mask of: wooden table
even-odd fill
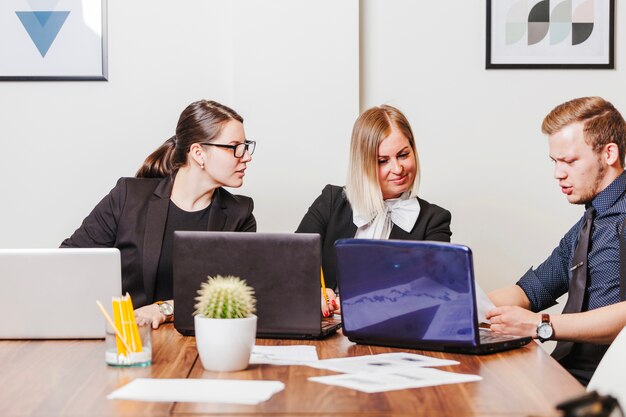
[[[563,400],[583,393],[585,389],[535,343],[513,351],[483,356],[475,356],[413,351],[437,357],[459,360],[462,364],[439,369],[481,375],[483,380],[478,382],[369,394],[307,381],[308,377],[334,374],[333,372],[301,366],[254,365],[244,371],[232,373],[217,373],[204,370],[197,355],[194,338],[181,336],[168,324],[153,333],[153,365],[146,368],[121,369],[106,366],[104,362],[104,341],[0,341],[0,415],[4,417],[40,416],[156,416],[235,415],[239,417],[257,415],[267,416],[274,415],[286,416],[301,415],[330,416],[346,415],[385,416],[557,416],[553,406]],[[156,403],[106,400],[106,395],[137,377],[166,378],[212,378],[280,380],[285,383],[285,390],[273,396],[269,401],[253,406],[200,403]],[[270,345],[311,344],[316,346],[320,359],[401,351],[397,349],[352,344],[341,333],[323,341],[297,341],[258,339],[257,344]]]

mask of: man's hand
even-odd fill
[[[497,333],[520,336],[524,337],[528,336],[536,338],[536,334],[537,327],[541,321],[541,314],[532,312],[529,310],[516,306],[501,306],[488,311],[486,315],[491,324],[491,330]]]

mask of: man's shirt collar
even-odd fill
[[[585,207],[588,208],[592,205],[596,210],[597,214],[607,210],[611,207],[623,196],[626,191],[626,171],[623,171],[615,180],[599,193],[594,198],[591,202],[586,204]]]

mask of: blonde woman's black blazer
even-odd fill
[[[87,248],[114,247],[120,249],[122,268],[122,291],[131,293],[135,308],[158,301],[153,299],[158,267],[174,177],[170,176],[162,179],[130,178],[121,178],[111,192],[101,200],[70,238],[63,241],[61,247]],[[214,231],[233,231],[252,232],[256,231],[256,223],[253,213],[253,202],[251,198],[232,194],[222,188],[217,188],[214,193],[210,209],[207,230]]]
[[[322,260],[326,283],[329,288],[336,288],[336,259],[334,249],[334,244],[336,240],[344,238],[354,238],[357,228],[353,221],[353,211],[345,195],[344,188],[328,184],[323,190],[321,194],[313,203],[299,225],[296,233],[317,233],[321,235],[322,253]],[[420,212],[417,220],[412,230],[408,233],[394,224],[389,238],[404,240],[425,240],[449,242],[452,233],[450,229],[451,213],[447,210],[419,198]]]

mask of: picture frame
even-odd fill
[[[486,69],[614,69],[614,24],[615,0],[487,0],[486,21]]]
[[[108,81],[107,45],[107,5],[105,0],[1,0],[0,5],[0,81]]]

